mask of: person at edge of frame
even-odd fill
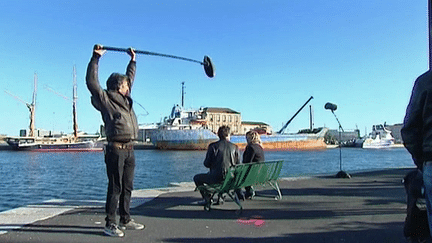
[[[425,193],[429,229],[432,233],[432,72],[429,70],[417,78],[414,84],[409,102],[407,107],[402,129],[401,130],[402,139],[405,147],[411,155],[414,163],[423,174],[423,178]],[[426,242],[432,242],[430,234]],[[422,242],[426,239],[414,239],[418,242]]]
[[[240,158],[238,146],[230,142],[230,127],[224,125],[224,126],[219,127],[218,132],[219,141],[211,143],[208,148],[204,162],[204,166],[209,169],[209,173],[198,174],[193,177],[196,187],[206,184],[213,184],[222,182],[225,178],[226,174],[228,171],[229,167],[235,166],[236,164],[240,164]],[[201,205],[205,205],[209,203],[212,203],[212,199],[210,193],[201,191],[200,192],[204,200],[198,203]]]
[[[264,162],[265,160],[264,152],[261,143],[260,135],[255,131],[252,130],[247,132],[245,136],[246,136],[247,144],[245,150],[243,154],[243,158],[242,163],[244,164],[258,162]],[[249,187],[245,187],[245,191],[244,197],[247,199],[251,199],[256,195],[252,186],[247,186]]]
[[[99,59],[107,52],[99,45],[95,45],[93,49],[93,53],[87,69],[86,79],[86,83],[91,95],[91,104],[101,113],[104,125],[108,143],[104,151],[108,184],[107,197],[105,207],[106,214],[104,232],[107,236],[121,237],[125,236],[123,230],[129,229],[138,230],[145,229],[144,225],[137,223],[130,217],[130,203],[133,184],[135,165],[135,158],[133,145],[133,141],[137,138],[138,130],[137,119],[132,106],[133,102],[130,96],[130,92],[134,81],[136,69],[136,56],[135,52],[131,47],[127,50],[131,58],[126,70],[126,75],[118,73],[112,73],[106,82],[107,90],[102,89],[99,82],[98,71]],[[116,216],[117,206],[119,210],[120,217],[119,224],[116,223]]]

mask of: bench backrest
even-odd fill
[[[279,176],[283,164],[283,160],[278,161],[256,162],[253,163],[243,164],[236,165],[229,170],[223,183],[221,189],[226,190],[241,188],[248,186],[251,186],[277,180]]]

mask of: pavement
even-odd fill
[[[403,227],[406,214],[406,195],[401,181],[405,174],[415,168],[403,168],[370,172],[352,173],[352,179],[335,178],[331,176],[284,178],[279,182],[283,198],[275,201],[276,191],[269,187],[257,187],[257,198],[242,202],[243,208],[242,214],[238,214],[238,206],[228,198],[223,205],[214,205],[211,211],[204,211],[203,207],[197,205],[197,201],[201,200],[199,192],[194,192],[193,183],[183,183],[167,188],[134,191],[131,213],[135,221],[146,225],[145,230],[125,231],[125,236],[121,238],[108,237],[103,234],[104,218],[104,202],[96,201],[91,202],[55,200],[48,201],[40,205],[33,205],[0,213],[0,242],[6,243],[47,242],[96,242],[216,242],[349,242],[406,242],[403,233]]]

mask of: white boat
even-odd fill
[[[372,129],[372,132],[365,138],[364,139],[362,146],[362,148],[375,148],[373,149],[389,148],[394,145],[394,139],[389,130],[385,128],[385,125],[374,125]]]

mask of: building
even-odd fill
[[[336,129],[331,129],[333,130],[329,130],[326,135],[326,143],[331,144],[335,144],[341,142],[346,142],[353,141],[360,138],[360,131],[357,129],[352,130],[350,131],[346,130],[343,132]]]
[[[206,107],[208,108],[204,108],[205,118],[207,125],[208,129],[215,133],[217,133],[219,127],[225,125],[230,127],[232,133],[235,134],[239,134],[241,131],[241,113],[235,111],[229,108],[224,108]]]
[[[241,130],[240,134],[245,134],[249,131],[252,130],[256,130],[258,133],[263,134],[272,134],[273,132],[271,126],[263,122],[256,122],[246,121],[242,121],[241,126]]]
[[[386,128],[390,130],[392,135],[395,140],[396,145],[397,144],[401,144],[403,143],[401,133],[401,129],[403,126],[403,124],[401,123],[397,124],[391,125],[386,125]]]
[[[241,117],[241,113],[233,110],[229,108],[222,108],[208,107],[204,109],[204,115],[208,129],[217,134],[219,127],[225,125],[231,127],[231,134],[242,135],[246,134],[249,130],[256,130],[262,134],[271,134],[272,130],[271,126],[263,122],[242,121]]]

